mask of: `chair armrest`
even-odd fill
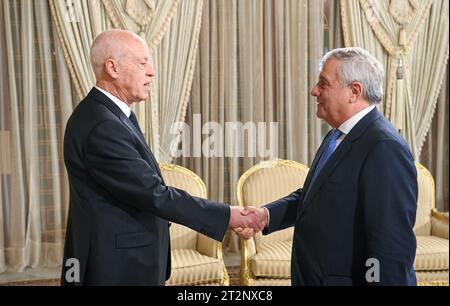
[[[229,277],[226,266],[224,261],[223,254],[222,243],[215,240],[204,235],[199,233],[197,237],[197,251],[201,254],[210,257],[219,259],[220,264],[222,268],[222,277],[219,281],[220,286],[229,286]]]
[[[248,256],[249,258],[256,254],[256,245],[254,237],[252,237],[245,242],[247,242]],[[262,234],[258,233],[254,235],[260,235]]]
[[[251,286],[253,283],[253,279],[254,277],[250,269],[250,259],[256,252],[256,247],[254,238],[253,237],[247,240],[240,238],[241,256],[241,266],[240,273],[241,285],[247,286]]]
[[[199,233],[197,239],[197,251],[203,255],[210,257],[217,258],[218,258],[218,246],[219,242],[202,234]]]
[[[445,239],[449,240],[449,214],[447,213],[440,212],[435,209],[432,210],[431,223],[431,234],[432,236],[436,236]]]

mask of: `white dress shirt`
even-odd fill
[[[97,89],[104,94],[116,104],[122,111],[127,117],[129,117],[131,113],[131,109],[127,104],[116,97],[110,93],[103,89],[99,87],[95,86],[96,90]]]
[[[339,126],[338,129],[342,134],[338,139],[336,143],[336,147],[334,149],[339,145],[346,136],[360,120],[376,107],[377,106],[373,105],[368,107],[367,107],[356,114],[354,115],[346,121]]]

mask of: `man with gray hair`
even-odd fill
[[[325,121],[333,128],[326,136],[318,150],[303,187],[285,197],[258,209],[251,207],[243,211],[256,213],[269,224],[263,231],[263,235],[295,225],[292,250],[291,275],[293,285],[416,285],[416,279],[413,265],[416,251],[416,241],[413,229],[415,222],[418,189],[415,164],[408,145],[388,120],[379,113],[375,106],[383,100],[383,83],[384,73],[381,64],[364,49],[353,47],[333,50],[324,56],[320,76],[311,93],[317,100],[317,116]]]

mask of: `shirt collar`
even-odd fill
[[[367,107],[362,110],[354,115],[346,121],[339,126],[338,128],[343,134],[347,135],[356,124],[365,116],[376,107],[373,105],[368,107]]]
[[[95,86],[96,90],[97,89],[104,94],[117,105],[126,116],[129,117],[131,112],[131,108],[127,104],[116,97],[110,93],[103,89],[99,87]]]

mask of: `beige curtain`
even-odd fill
[[[209,198],[236,205],[235,189],[240,175],[259,161],[277,157],[296,160],[309,165],[321,140],[320,122],[315,116],[315,102],[309,93],[318,76],[318,65],[323,54],[323,1],[273,0],[249,0],[245,1],[227,0],[205,0],[200,37],[198,58],[186,120],[189,133],[182,137],[187,149],[176,161],[201,175],[208,187]],[[229,133],[226,126],[234,123],[239,123],[246,127],[245,133]],[[236,239],[231,243],[226,242],[230,248],[236,249]],[[243,151],[240,155],[237,144],[243,142]],[[265,129],[257,128],[266,124]]]
[[[72,90],[59,41],[54,39],[48,4],[46,1],[24,1],[12,0],[0,2],[1,29],[0,33],[1,53],[0,83],[1,88],[0,119],[0,146],[1,150],[0,185],[0,271],[20,271],[29,266],[57,266],[61,263],[64,240],[63,233],[66,221],[68,188],[62,158],[62,140],[65,123],[72,109]]]
[[[162,38],[166,33],[170,25],[175,14],[179,13],[178,4],[179,0],[135,0],[131,1],[127,0],[102,0],[106,11],[115,28],[121,28],[129,30],[138,34],[147,41],[151,54],[159,44]],[[168,100],[161,101],[157,99],[156,92],[158,92],[158,81],[161,77],[158,72],[152,83],[152,90],[151,95],[146,103],[135,104],[134,109],[142,127],[144,134],[149,142],[157,159],[159,160],[160,137],[159,132],[159,106]],[[155,60],[155,55],[152,53],[152,60]],[[163,66],[169,70],[174,68]],[[160,90],[165,91],[167,87]]]
[[[416,159],[420,156],[421,149],[430,125],[443,79],[448,58],[449,46],[448,10],[449,2],[445,0],[426,0],[422,1],[410,0],[381,0],[377,1],[369,0],[341,0],[341,8],[342,22],[346,46],[360,46],[366,48],[382,61],[386,69],[385,92],[385,102],[380,106],[385,115],[398,128],[409,143]]]
[[[179,3],[178,8],[174,16],[170,27],[152,54],[156,75],[153,80],[150,103],[146,104],[145,117],[149,119],[146,125],[146,130],[150,133],[156,158],[162,162],[172,162],[171,146],[176,146],[180,140],[180,131],[172,129],[175,122],[184,122],[194,74],[201,23],[203,0],[184,0]]]
[[[1,1],[2,29],[0,40],[2,65],[1,69],[0,138],[1,151],[0,168],[0,272],[7,270],[18,271],[30,266],[58,266],[61,261],[68,202],[68,192],[67,179],[62,158],[62,142],[65,124],[75,105],[94,83],[88,58],[89,46],[96,35],[111,25],[101,1]],[[174,28],[168,27],[169,23],[164,23],[170,36],[162,37],[161,31],[155,33],[152,42],[162,41],[154,52],[155,65],[161,73],[158,79],[165,88],[157,90],[158,107],[167,118],[160,123],[164,130],[171,124],[169,120],[182,120],[192,79],[201,15],[202,1],[184,1],[174,12],[175,5],[165,15],[172,15]],[[144,1],[150,4],[156,4],[155,16],[160,16],[158,2],[164,8],[168,2],[158,1]],[[161,138],[164,143],[171,143],[165,137],[175,137],[166,132]]]
[[[327,50],[344,47],[344,41],[341,22],[340,4],[340,0],[324,0],[324,16],[325,20],[324,27],[325,25],[324,38],[324,45]]]
[[[449,68],[447,64],[446,76],[444,86],[442,86],[433,120],[421,153],[420,160],[431,172],[435,180],[436,196],[436,207],[441,211],[449,211],[449,96]]]
[[[113,23],[114,27],[127,29],[140,35],[148,42],[150,50],[153,50],[159,43],[169,27],[173,17],[176,13],[179,0],[102,0],[102,1],[110,19]]]
[[[91,68],[89,57],[89,50],[94,38],[100,33],[105,30],[112,27],[110,22],[100,0],[49,0],[51,10],[55,23],[58,35],[61,41],[68,67],[78,95],[78,100],[73,103],[79,102],[89,91],[95,83],[95,77]]]
[[[89,49],[95,36],[106,29],[114,27],[130,30],[142,36],[147,42],[152,54],[152,59],[156,73],[152,86],[151,96],[146,103],[140,103],[135,106],[135,110],[146,137],[152,147],[157,159],[167,162],[171,161],[169,152],[173,139],[177,137],[177,133],[170,133],[172,124],[177,121],[183,121],[191,86],[200,26],[203,0],[182,1],[174,0],[74,0],[70,1],[56,0],[49,0],[61,40],[63,44],[68,65],[80,99],[86,94],[95,83],[95,79],[89,63]]]
[[[342,28],[341,21],[340,4],[340,0],[324,0],[324,53],[336,48],[340,48],[344,47],[344,41]],[[330,130],[330,126],[324,121],[321,121],[322,128],[321,126],[322,135],[326,135],[326,133]]]

